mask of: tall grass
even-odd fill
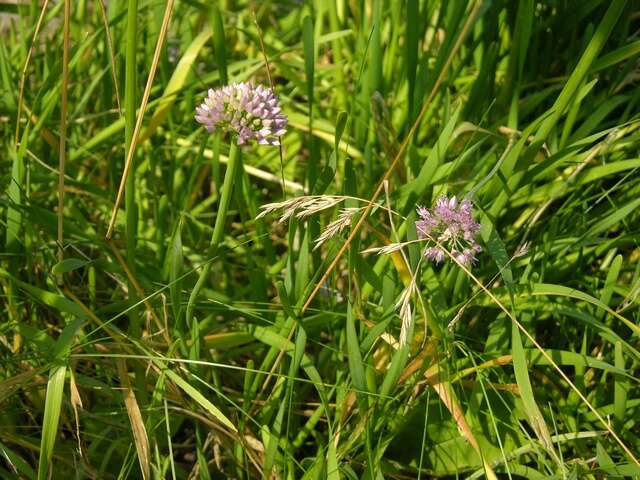
[[[214,2],[129,0],[21,3],[0,1],[0,222],[5,247],[0,258],[0,478],[281,478],[285,479],[476,478],[640,478],[639,398],[640,158],[637,1],[503,1],[440,2],[419,0]],[[226,133],[208,134],[193,117],[208,88],[247,80],[273,86],[290,121],[281,146],[236,146]],[[473,201],[483,250],[469,267],[449,258],[437,265],[426,258],[415,227],[417,205],[431,206],[442,194]]]

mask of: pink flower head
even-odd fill
[[[464,265],[470,265],[475,262],[475,254],[483,251],[476,239],[480,229],[480,224],[475,221],[472,215],[473,204],[467,199],[460,202],[454,197],[441,196],[436,202],[435,206],[430,210],[424,207],[418,207],[417,212],[420,218],[415,222],[418,238],[423,239],[434,240],[449,250],[454,258]],[[427,246],[424,252],[424,256],[436,263],[442,262],[447,256],[444,250],[437,245]]]
[[[286,132],[287,118],[282,112],[277,98],[271,89],[260,85],[254,87],[251,83],[241,82],[231,84],[218,89],[209,89],[208,94],[203,103],[196,108],[195,120],[204,125],[210,133],[216,130],[232,132],[237,135],[237,144],[241,145],[255,139],[260,144],[279,145],[279,138]]]

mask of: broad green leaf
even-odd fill
[[[307,86],[308,103],[310,112],[314,102],[314,98],[313,94],[314,90],[315,53],[314,38],[314,32],[313,19],[308,15],[304,17],[302,24],[302,35],[305,66],[305,74]]]
[[[386,373],[382,384],[379,391],[380,397],[388,397],[396,387],[397,383],[408,360],[409,352],[410,354],[408,343],[394,351],[391,359],[389,367]],[[410,335],[408,338],[412,338]]]
[[[263,465],[263,478],[270,478],[276,455],[278,445],[280,441],[280,437],[282,429],[287,402],[280,402],[278,409],[278,412],[275,418],[271,429],[265,428],[262,430],[265,446],[265,457]]]
[[[216,58],[219,70],[220,70],[220,80],[222,85],[226,85],[228,82],[226,48],[226,43],[224,29],[224,24],[221,11],[218,5],[214,3],[211,7],[211,21]]]
[[[611,475],[611,479],[619,478],[623,478],[612,459],[606,450],[602,445],[599,440],[596,444],[596,458],[598,462],[600,469],[604,469]]]
[[[620,368],[600,359],[574,352],[554,349],[546,349],[546,351],[554,362],[561,366],[584,367],[593,368],[612,373],[618,376],[624,377],[628,380],[636,380],[636,383],[640,383],[640,380],[636,379],[622,368]],[[549,360],[545,358],[539,350],[535,349],[526,349],[525,351],[528,362],[532,365],[550,365]]]
[[[413,208],[415,202],[423,196],[428,186],[430,181],[437,169],[444,161],[447,150],[451,143],[455,138],[454,131],[462,108],[458,108],[452,115],[440,134],[428,157],[424,162],[416,178],[411,182],[402,187],[400,204],[405,212]]]
[[[171,303],[174,320],[179,325],[181,320],[182,302],[182,284],[181,280],[183,265],[183,250],[181,232],[183,222],[181,218],[177,223],[165,256],[165,277],[170,281],[170,293]]]
[[[337,453],[334,439],[330,439],[329,445],[327,451],[327,466],[326,464],[327,472],[327,480],[341,480],[340,472],[338,464]]]
[[[621,342],[616,342],[614,347],[615,367],[625,373],[623,374],[616,374],[614,377],[614,396],[615,418],[619,427],[623,426],[626,419],[628,391],[631,392],[629,378],[625,378],[627,375],[625,369],[625,359],[623,355],[622,345]]]
[[[602,56],[594,62],[591,68],[591,72],[594,73],[608,68],[640,54],[640,40],[635,40],[635,41],[628,43],[617,49]]]

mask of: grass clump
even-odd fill
[[[638,422],[640,247],[640,177],[637,1],[509,1],[222,2],[115,0],[0,3],[0,230],[4,244],[0,261],[0,478],[332,478],[619,478],[640,476]]]

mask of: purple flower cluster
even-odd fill
[[[237,135],[237,144],[241,145],[255,139],[260,144],[279,145],[279,137],[284,134],[287,123],[287,117],[281,111],[278,100],[271,89],[259,85],[255,87],[249,83],[242,82],[228,85],[218,89],[209,89],[208,94],[204,101],[196,110],[195,119],[206,127],[209,132],[217,130],[233,132]]]
[[[481,225],[475,221],[472,215],[472,203],[468,200],[458,201],[455,196],[451,198],[442,195],[436,202],[435,207],[430,210],[424,207],[418,207],[417,212],[420,218],[416,223],[417,234],[420,239],[431,239],[436,241],[441,245],[449,250],[454,258],[464,265],[471,265],[475,260],[475,254],[482,250],[476,239]],[[424,252],[425,256],[436,263],[442,262],[446,257],[445,251],[437,246],[426,247]]]

